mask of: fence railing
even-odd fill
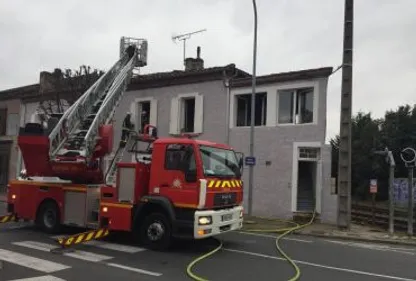
[[[366,223],[376,225],[388,229],[389,217],[389,212],[388,208],[378,205],[374,206],[374,207],[369,204],[361,203],[353,203],[352,205],[351,216],[352,220],[359,223]],[[406,230],[407,228],[408,221],[407,217],[408,213],[406,209],[400,208],[395,208],[394,215],[394,226],[396,230]],[[416,221],[414,217],[413,222],[413,227],[416,228]]]

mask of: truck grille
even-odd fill
[[[237,198],[237,193],[233,192],[234,193],[218,193],[214,195],[214,206],[223,206],[236,204]]]

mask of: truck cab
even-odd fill
[[[149,173],[149,175],[139,177],[148,179],[148,184],[138,183],[136,194],[143,194],[136,197],[137,204],[132,224],[140,233],[140,239],[152,248],[165,247],[170,237],[176,237],[198,239],[205,238],[241,228],[243,219],[243,187],[241,179],[241,162],[236,152],[229,146],[212,142],[185,138],[160,138],[152,142],[152,147],[149,151],[151,157],[147,159],[147,163],[140,162],[136,169],[140,169],[144,173]],[[123,164],[119,163],[119,168],[123,169]]]

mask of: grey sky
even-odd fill
[[[146,38],[149,43],[149,64],[142,73],[182,69],[182,45],[173,43],[171,39],[172,35],[207,28],[207,32],[192,37],[187,44],[187,56],[195,56],[198,44],[202,49],[201,53],[207,67],[232,63],[251,73],[252,61],[252,46],[253,16],[251,0],[140,0],[109,1],[95,0],[83,1],[79,0],[67,1],[39,0],[34,1],[12,0],[0,0],[0,35],[2,39],[0,46],[0,90],[37,83],[40,70],[51,71],[55,68],[76,68],[84,63],[105,70],[118,59],[118,44],[121,36]],[[384,111],[405,103],[414,103],[416,95],[416,56],[414,31],[416,27],[416,0],[366,0],[355,2],[354,101],[354,112],[360,110],[371,111],[376,116],[382,115]],[[343,10],[344,0],[257,0],[259,19],[258,74],[262,74],[326,66],[337,67],[342,61]],[[328,138],[338,133],[341,71],[331,76],[328,92]]]

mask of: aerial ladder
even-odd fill
[[[73,104],[67,110],[59,119],[55,118],[50,124],[53,128],[46,131],[38,127],[34,129],[34,124],[28,123],[25,128],[21,128],[19,136],[19,145],[21,149],[26,171],[26,176],[51,177],[56,177],[82,183],[102,183],[105,177],[101,169],[102,157],[112,151],[113,128],[111,124],[114,113],[131,79],[134,67],[142,67],[147,65],[147,41],[143,39],[138,39],[122,37],[120,43],[120,59],[103,75]],[[35,136],[39,136],[38,141],[34,141]]]

